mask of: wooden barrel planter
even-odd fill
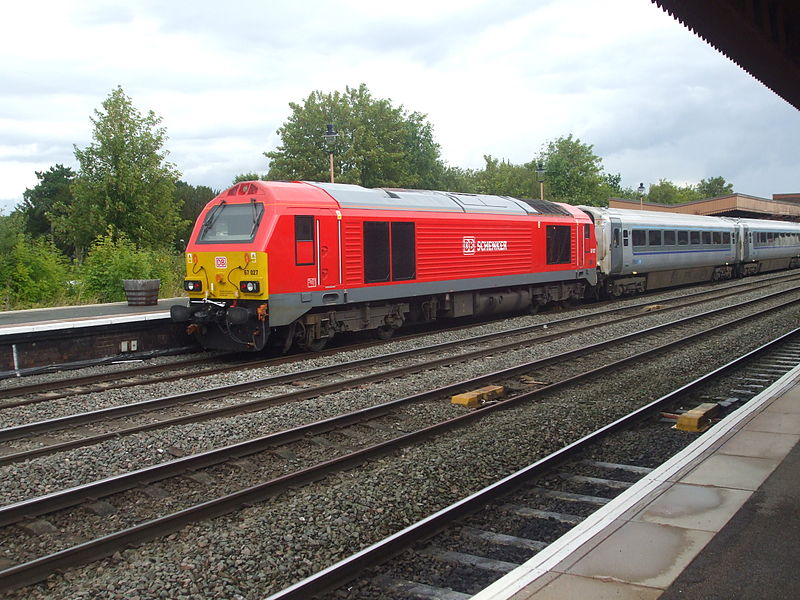
[[[122,282],[129,306],[141,306],[156,305],[158,301],[158,297],[160,286],[160,279],[123,279]]]

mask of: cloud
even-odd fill
[[[428,115],[444,158],[454,166],[480,168],[485,153],[520,163],[530,161],[548,140],[571,133],[593,146],[609,172],[620,172],[626,185],[669,179],[681,183],[721,174],[745,192],[760,195],[797,188],[792,145],[800,134],[800,114],[656,7],[640,0],[554,0],[532,3],[519,0],[406,0],[401,11],[394,5],[366,0],[311,0],[300,3],[243,0],[232,6],[208,0],[136,0],[122,5],[110,0],[87,0],[80,3],[49,2],[13,3],[5,11],[6,33],[0,42],[0,199],[15,200],[36,183],[34,172],[61,163],[74,167],[73,146],[83,147],[91,141],[91,116],[115,86],[121,85],[139,111],[155,110],[168,130],[170,157],[191,184],[223,188],[239,173],[267,170],[264,153],[279,144],[275,132],[289,115],[288,102],[301,102],[314,89],[328,92],[366,83],[373,95]]]

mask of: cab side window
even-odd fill
[[[295,222],[295,259],[298,266],[315,264],[314,225],[314,216],[296,215],[294,220]]]

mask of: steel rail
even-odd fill
[[[40,393],[67,388],[73,388],[114,379],[134,377],[155,373],[171,368],[176,369],[187,368],[213,360],[209,358],[196,358],[187,360],[174,362],[167,365],[153,365],[141,366],[114,372],[82,376],[64,380],[51,381],[7,387],[0,389],[0,398],[5,398],[21,396],[28,394]],[[33,402],[20,401],[0,404],[0,409],[3,409],[25,404],[29,404]],[[107,389],[114,389],[127,386],[127,382],[122,384],[115,384],[115,387],[103,388],[98,385],[98,390]],[[52,400],[58,396],[47,396],[36,401]]]
[[[636,424],[658,412],[664,407],[674,404],[679,398],[738,368],[758,355],[765,353],[800,333],[799,327],[691,382],[571,443],[563,448],[455,503],[325,569],[267,597],[266,600],[308,600],[315,596],[335,589],[362,575],[365,570],[376,566],[420,541],[430,537],[452,524],[479,510],[489,503],[509,494],[532,480],[540,477],[612,434]]]
[[[0,466],[48,454],[93,444],[121,436],[182,424],[261,410],[267,407],[309,398],[367,383],[429,369],[438,366],[456,363],[504,350],[528,344],[531,340],[522,340],[402,367],[351,378],[342,381],[205,411],[94,435],[0,456]],[[153,408],[217,398],[237,392],[254,390],[277,382],[296,380],[299,374],[294,373],[173,396],[30,424],[0,430],[0,441],[12,440],[33,433],[54,431],[69,426],[97,422],[95,415],[112,415],[117,417],[144,412],[139,406],[144,405]],[[799,287],[772,293],[763,297],[708,311],[649,328],[588,347],[595,350],[609,344],[633,337],[644,335],[709,316],[734,310],[795,292]],[[313,369],[304,373],[317,375],[375,362],[379,362],[419,353],[419,348],[373,358],[369,358]],[[538,342],[550,341],[565,333],[550,333],[532,340]],[[553,361],[575,356],[570,352],[543,359]],[[597,327],[595,324],[569,330],[569,335]],[[620,318],[616,322],[632,320],[642,314]],[[584,353],[587,346],[573,352]],[[425,348],[439,350],[439,345]]]
[[[181,369],[208,362],[215,359],[202,358],[165,365],[144,366],[119,372],[89,375],[63,380],[16,386],[0,389],[0,399],[20,397],[26,395],[43,394],[39,397],[21,399],[8,402],[0,403],[0,410],[49,401],[75,395],[72,391],[59,394],[45,394],[47,391],[80,388],[78,387],[96,384],[94,388],[77,393],[90,393],[132,387],[138,385],[174,381],[186,377],[185,373],[174,374],[142,381],[118,381],[173,369]],[[700,296],[714,295],[713,299],[720,299],[742,293],[738,288],[747,287],[750,292],[784,281],[790,281],[800,278],[798,274],[783,274],[765,281],[738,283],[723,289],[732,291],[720,294],[718,290],[708,290],[665,299],[657,302],[661,303],[680,302],[685,299]],[[301,361],[305,359],[304,355],[247,361],[239,364],[212,367],[192,374],[201,377],[239,370],[246,370]],[[521,333],[543,327],[564,324],[571,322],[629,311],[654,304],[651,299],[639,303],[614,308],[593,314],[554,319],[547,323],[521,327],[508,331],[509,334]],[[315,353],[316,358],[338,353],[342,349],[330,349]],[[347,351],[375,345],[375,341],[364,345],[348,346]],[[489,339],[503,335],[503,332],[474,337]],[[681,306],[690,306],[705,300],[697,300],[679,304]],[[427,331],[423,334],[413,334],[401,338],[410,339],[431,333]],[[660,310],[673,310],[678,307],[669,306]],[[101,385],[111,380],[117,380],[113,384]],[[378,342],[381,346],[387,342]]]
[[[108,556],[124,548],[151,540],[179,530],[188,523],[220,516],[277,494],[290,488],[316,481],[334,473],[360,465],[366,461],[380,457],[413,443],[430,438],[480,419],[496,410],[502,410],[609,372],[615,372],[621,367],[711,334],[730,330],[731,323],[724,323],[661,345],[532,391],[524,393],[488,406],[369,447],[358,450],[248,488],[140,524],[16,566],[0,571],[0,590],[8,590],[41,581],[57,570],[72,567]],[[752,320],[779,307],[772,307],[761,312],[748,315],[733,322],[739,324]],[[619,420],[599,430],[608,430],[618,427]],[[800,302],[796,299],[786,302],[783,307]],[[688,384],[679,389],[684,391],[693,384]],[[308,595],[291,597],[308,599]],[[631,414],[642,414],[642,408]],[[565,449],[575,447],[574,443]]]
[[[561,321],[586,320],[586,316],[578,318],[572,317],[547,324],[539,324],[508,331],[485,334],[464,340],[459,340],[402,351],[315,368],[304,371],[256,379],[251,381],[133,403],[0,429],[0,441],[7,441],[37,433],[50,432],[69,427],[94,423],[105,420],[138,414],[162,408],[214,399],[227,395],[297,380],[299,376],[316,377],[330,373],[337,373],[357,367],[374,364],[381,364],[390,359],[395,360],[428,352],[439,352],[446,349],[463,345],[471,345],[490,340],[524,334],[541,329],[545,326],[560,325]],[[692,302],[645,313],[640,312],[607,321],[603,325],[623,322],[647,316],[655,312],[667,312],[705,301],[698,300]],[[596,324],[587,324],[564,332],[556,332],[540,336],[533,341],[545,342],[559,337],[598,327]],[[529,341],[517,341],[459,355],[466,357],[473,357],[491,351],[508,349]],[[759,299],[767,299],[800,289],[800,287],[772,293]],[[404,368],[387,371],[387,376],[401,375],[406,372]],[[355,377],[353,383],[365,383]],[[322,389],[323,393],[329,393],[331,389]],[[724,310],[730,307],[723,307],[715,310]],[[216,409],[224,412],[229,409]],[[161,423],[167,423],[172,421],[166,420]],[[213,416],[215,411],[209,411]]]

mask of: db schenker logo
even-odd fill
[[[218,256],[216,257],[215,258],[215,267],[218,269],[227,269],[227,257],[223,256]]]
[[[475,237],[469,236],[463,236],[463,255],[473,255],[477,252],[504,252],[508,250],[508,244],[507,240],[490,241],[484,240],[477,241]]]

